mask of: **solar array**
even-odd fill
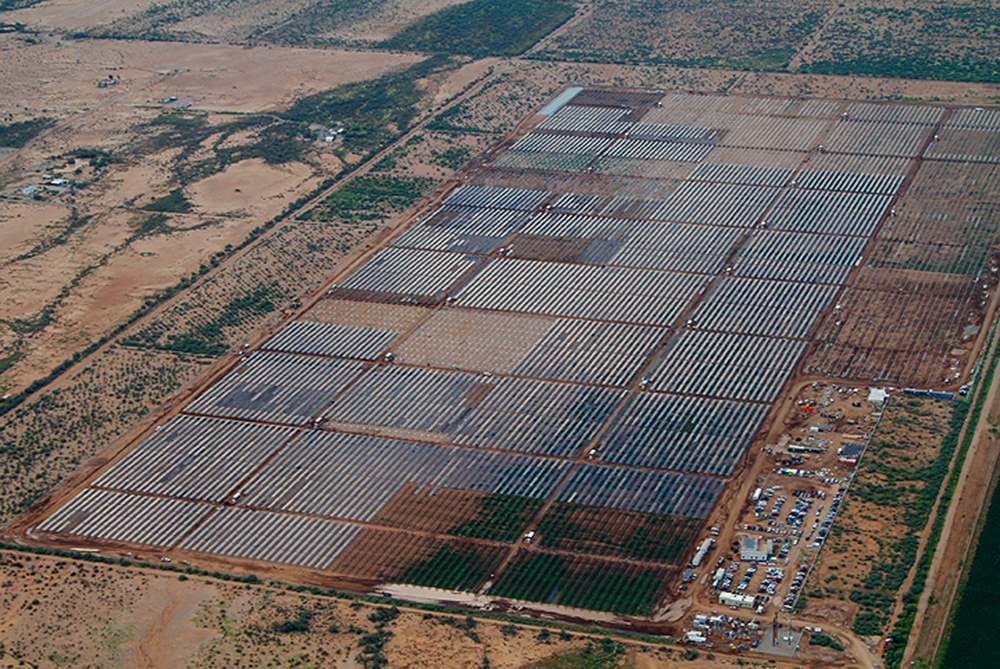
[[[995,195],[1000,189],[1000,112],[918,105],[573,88],[548,105],[540,122],[338,284],[304,316],[289,324],[38,526],[56,535],[285,564],[337,575],[471,589],[494,586],[494,594],[646,614],[684,563],[693,537],[735,474],[769,409],[796,370],[850,379],[880,378],[908,385],[935,384],[970,334],[998,228]],[[531,528],[539,537],[527,554],[510,545]],[[595,600],[595,582],[616,585]]]

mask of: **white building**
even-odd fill
[[[884,388],[869,387],[869,394],[867,400],[870,403],[877,405],[882,405],[888,397],[888,391]]]
[[[686,632],[685,639],[687,643],[704,643],[708,640],[702,633],[696,630],[691,630]]]
[[[715,544],[715,540],[711,538],[707,538],[701,544],[695,554],[690,564],[690,568],[697,568],[701,563],[711,548]]]
[[[743,608],[753,608],[755,599],[754,595],[725,592],[721,592],[719,600],[721,604],[728,606],[735,606]]]
[[[741,547],[740,556],[742,560],[751,561],[766,561],[772,550],[773,545],[770,539],[765,540],[757,537],[743,537],[740,546]]]

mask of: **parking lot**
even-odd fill
[[[709,537],[727,538],[725,544],[713,543],[698,566],[689,564],[675,595],[694,589],[700,602],[750,610],[757,615],[771,616],[776,612],[789,613],[794,607],[810,569],[831,530],[853,478],[855,466],[881,413],[880,404],[869,402],[870,390],[817,383],[806,386],[800,393],[775,442],[765,448],[766,465],[756,486],[752,486],[734,526],[708,528]]]

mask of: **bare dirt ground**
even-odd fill
[[[29,319],[55,300],[57,292],[77,275],[92,267],[55,310],[56,322],[30,339],[30,356],[9,380],[15,389],[40,375],[66,357],[67,350],[78,350],[105,334],[111,327],[126,320],[152,294],[175,284],[178,277],[191,275],[217,251],[239,244],[260,221],[276,214],[298,193],[316,185],[318,180],[310,168],[300,164],[279,168],[267,166],[258,161],[246,161],[189,188],[196,215],[172,215],[167,224],[174,228],[169,234],[134,238],[134,222],[144,214],[120,209],[98,220],[81,234],[77,244],[61,253],[57,248],[33,261],[14,264],[6,268],[2,279],[9,291],[0,304],[8,318]],[[128,176],[141,179],[141,173]]]
[[[152,669],[159,666],[182,666],[190,655],[192,650],[220,635],[216,631],[195,625],[195,616],[204,605],[217,594],[212,585],[193,582],[188,587],[177,588],[173,582],[165,578],[155,578],[150,580],[148,587],[142,589],[142,594],[135,604],[135,608],[123,621],[132,634],[131,638],[121,645],[124,666]]]
[[[21,357],[0,383],[5,392],[16,391],[127,318],[147,297],[199,269],[216,253],[243,240],[248,232],[319,182],[325,172],[342,166],[337,159],[272,166],[255,159],[240,162],[185,189],[193,212],[168,216],[169,235],[137,236],[136,229],[149,214],[138,209],[164,194],[178,153],[168,149],[98,171],[88,167],[88,161],[53,161],[50,157],[80,147],[127,152],[144,134],[141,125],[169,107],[156,101],[171,96],[205,110],[241,113],[277,108],[302,95],[373,76],[418,60],[420,56],[354,52],[133,42],[59,41],[28,45],[12,35],[1,35],[0,94],[10,112],[5,120],[15,122],[41,115],[55,119],[56,125],[22,150],[0,156],[4,190],[0,204],[7,261],[0,271],[5,319],[37,319],[49,307],[53,322],[24,338],[0,326],[5,355],[17,352]],[[40,201],[21,195],[22,188],[44,184],[46,176],[64,175],[78,183]],[[50,242],[74,213],[87,221],[56,245]],[[118,84],[100,89],[95,83],[113,75]]]
[[[134,0],[101,0],[97,2],[81,3],[70,0],[56,0],[52,2],[40,3],[27,8],[10,12],[10,16],[15,20],[46,30],[81,30],[119,19],[124,15],[130,15],[143,9],[153,3]]]
[[[109,31],[138,34],[152,27],[185,40],[235,42],[242,42],[301,19],[301,13],[313,10],[315,4],[304,0],[288,0],[264,3],[257,0],[243,0],[226,4],[224,8],[194,6],[181,2],[159,3],[173,10],[169,16],[152,12],[156,4],[145,0],[108,0],[83,4],[74,1],[56,0],[7,13],[11,21],[18,21],[44,31]],[[457,3],[453,0],[436,0],[418,3],[411,0],[392,0],[376,4],[376,11],[360,9],[328,12],[339,16],[332,26],[315,36],[320,39],[365,43],[381,41],[390,37],[412,21],[438,10]]]
[[[917,662],[923,667],[932,664],[946,626],[964,570],[968,569],[970,551],[976,539],[979,524],[986,512],[985,506],[996,483],[995,473],[1000,453],[1000,443],[996,426],[1000,417],[1000,393],[995,380],[985,405],[987,409],[983,413],[970,446],[953,500],[947,511],[947,515],[939,544],[939,551],[934,560],[919,605],[911,636],[917,642],[908,647],[902,663]]]
[[[342,27],[338,27],[324,34],[328,38],[347,40],[357,42],[376,42],[384,40],[394,35],[407,25],[415,21],[419,18],[453,5],[460,4],[460,0],[389,0],[379,7],[379,11]]]
[[[15,33],[0,34],[0,100],[16,122],[29,114],[55,114],[71,116],[110,101],[120,105],[158,105],[157,99],[171,94],[203,111],[254,112],[278,108],[301,96],[349,82],[369,79],[391,69],[422,60],[420,55],[338,50],[311,50],[282,47],[246,47],[229,45],[109,40],[75,40],[63,38],[53,43],[28,44]],[[96,84],[113,74],[118,84],[101,88]]]
[[[478,618],[422,612],[402,606],[397,611],[365,602],[293,593],[266,585],[237,585],[208,578],[3,551],[0,555],[0,578],[4,579],[0,625],[4,644],[0,650],[0,668],[17,667],[22,661],[36,667],[89,666],[149,668],[231,666],[237,657],[239,666],[300,665],[318,667],[362,667],[359,656],[365,653],[363,636],[387,631],[382,652],[391,667],[480,667],[488,657],[489,666],[508,668],[562,666],[556,658],[578,657],[588,646],[595,652],[602,646],[604,635]],[[617,658],[593,667],[700,668],[737,665],[735,658],[683,658],[682,650],[667,644],[614,638],[607,643],[618,643]],[[275,627],[304,618],[309,631],[284,631]],[[89,625],[75,624],[80,610],[88,611]],[[767,666],[765,662],[740,660],[739,664]],[[380,610],[387,622],[375,626]]]

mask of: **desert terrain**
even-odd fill
[[[789,664],[717,656],[646,639],[605,633],[597,629],[421,609],[399,602],[320,596],[275,583],[233,584],[216,578],[163,572],[154,569],[2,551],[0,557],[4,584],[0,667],[106,666],[110,667],[223,666],[268,666],[361,667],[375,661],[377,666],[520,667],[556,668],[573,666],[701,669],[722,666],[793,666]],[[89,625],[78,625],[79,610],[88,610]]]
[[[801,3],[758,11],[696,3],[666,11],[658,4],[575,3],[573,16],[519,54],[381,46],[411,25],[461,3],[390,0],[338,4],[244,0],[229,3],[28,1],[0,3],[0,127],[0,216],[0,525],[7,524],[109,445],[118,453],[207,384],[228,369],[225,356],[245,343],[257,344],[319,297],[319,289],[358,266],[367,253],[431,207],[426,200],[465,177],[455,171],[501,140],[521,136],[516,126],[566,85],[637,87],[676,91],[994,106],[1000,101],[994,46],[995,18],[974,5],[945,11],[929,4]],[[371,666],[377,652],[392,666],[577,666],[696,667],[768,664],[763,654],[730,653],[729,643],[698,651],[671,643],[696,612],[723,613],[701,587],[681,618],[662,610],[664,642],[573,630],[414,610],[403,604],[391,621],[376,617],[390,604],[292,593],[282,583],[238,585],[206,576],[3,551],[0,666],[271,666]],[[796,558],[812,566],[791,625],[824,627],[846,650],[807,645],[788,666],[881,665],[882,644],[906,610],[903,599],[925,559],[926,590],[914,607],[915,623],[905,659],[931,664],[992,482],[995,461],[995,387],[977,388],[988,408],[963,430],[975,438],[957,460],[941,443],[954,406],[947,401],[894,397],[875,428],[872,407],[853,408],[848,382],[799,370],[786,404],[776,409],[755,443],[774,452],[748,466],[708,523],[724,524],[723,547],[754,517],[748,499],[756,487],[791,484],[766,473],[789,456],[780,449],[810,428],[796,408],[799,402],[824,403],[825,383],[840,383],[828,400],[845,413],[836,429],[848,435],[847,419],[866,426],[872,441],[824,549]],[[965,375],[985,354],[997,296],[993,286],[965,347],[952,356]],[[954,494],[928,490],[923,474],[936,467],[937,484],[962,474]],[[437,360],[412,344],[404,353],[420,364],[467,364],[459,357]],[[923,558],[936,519],[945,517],[942,550]],[[817,463],[844,477],[849,471],[833,461]]]

